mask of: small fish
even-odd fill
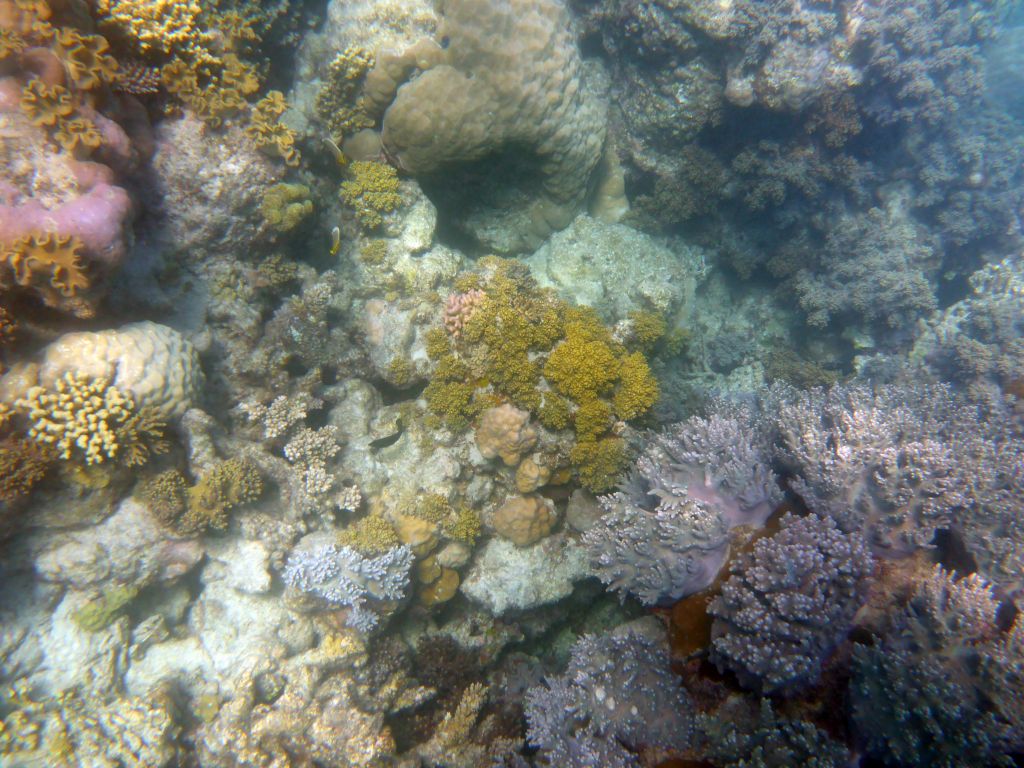
[[[331,235],[330,256],[336,256],[340,250],[341,244],[341,235],[339,226],[335,226],[331,231]]]

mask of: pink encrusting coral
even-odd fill
[[[485,292],[477,288],[461,293],[452,293],[448,297],[444,311],[443,321],[445,328],[453,338],[459,338],[466,323],[481,305],[485,297]]]

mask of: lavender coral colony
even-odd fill
[[[876,766],[947,768],[1019,765],[1024,759],[1024,17],[1018,4],[907,0],[813,3],[520,0],[94,0],[0,0],[0,765],[106,768],[414,768]]]

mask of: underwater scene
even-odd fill
[[[0,768],[953,768],[1024,767],[1024,91],[1024,1],[1001,0],[0,0]]]

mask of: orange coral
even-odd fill
[[[76,237],[62,237],[52,232],[39,235],[27,235],[8,245],[0,246],[0,287],[11,287],[11,280],[20,287],[32,287],[48,306],[59,307],[62,299],[72,298],[81,290],[87,289],[89,285],[80,256],[82,242]]]
[[[26,42],[22,36],[8,29],[0,27],[0,62],[1,62],[19,55],[26,48]]]
[[[109,54],[110,46],[104,37],[97,35],[81,35],[76,29],[64,28],[57,31],[55,50],[66,68],[70,78],[79,89],[90,90],[105,82],[111,82],[116,78],[118,70],[117,61]]]
[[[35,126],[53,126],[61,119],[70,115],[74,109],[71,93],[66,88],[59,86],[48,87],[40,79],[33,79],[22,89],[21,108]]]

